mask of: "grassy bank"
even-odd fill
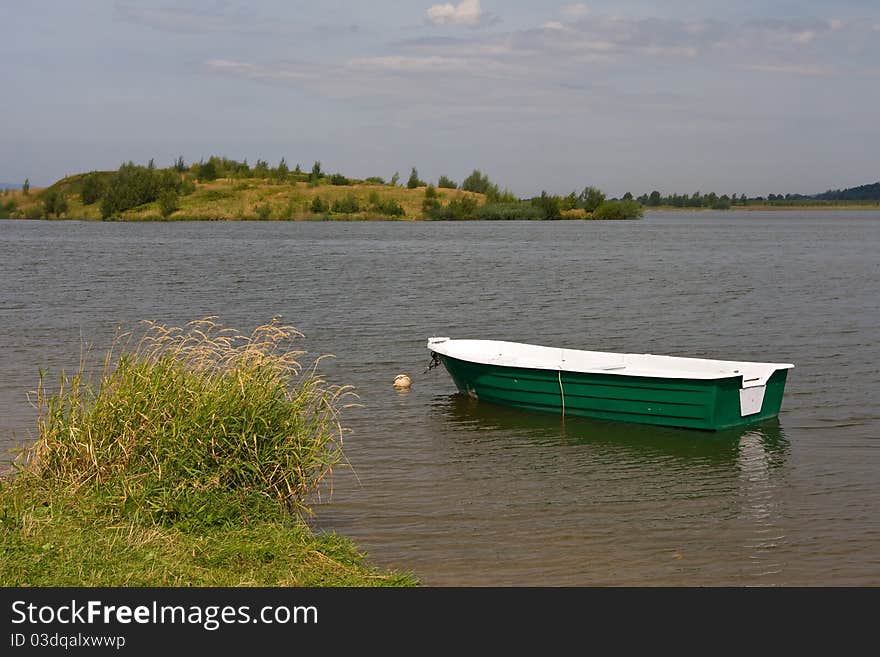
[[[306,523],[311,501],[322,491],[343,454],[341,416],[352,391],[323,382],[314,365],[304,369],[297,360],[303,353],[287,348],[296,331],[275,321],[245,336],[204,319],[181,329],[150,325],[139,336],[120,336],[94,377],[88,362],[52,390],[43,381],[36,393],[39,436],[14,474],[0,484],[0,585],[299,586],[414,585],[411,575],[380,572],[368,565],[349,540],[332,535],[313,533]]]
[[[152,201],[119,213],[116,219],[126,221],[251,220],[408,220],[423,219],[423,207],[427,186],[412,188],[352,180],[346,185],[332,184],[329,176],[315,183],[291,180],[280,182],[272,178],[224,179],[202,182],[191,179],[192,191],[177,197],[177,209],[163,217],[160,201]],[[100,202],[84,204],[81,193],[86,174],[79,174],[61,180],[46,189],[31,189],[27,196],[20,191],[10,191],[6,197],[0,197],[0,205],[14,203],[14,210],[6,214],[18,218],[50,218],[45,209],[46,193],[61,194],[67,203],[64,212],[53,218],[68,218],[99,221],[102,217]],[[441,202],[464,198],[474,199],[480,205],[485,203],[485,195],[459,190],[438,190]],[[109,179],[113,172],[97,172]]]
[[[213,156],[206,162],[185,166],[181,158],[171,167],[159,170],[151,160],[146,167],[124,162],[117,171],[94,171],[67,177],[44,189],[5,193],[0,198],[0,216],[27,219],[97,219],[119,221],[256,220],[530,220],[584,219],[605,220],[636,219],[642,215],[642,207],[633,200],[608,200],[598,188],[588,187],[563,197],[544,192],[531,198],[521,198],[491,182],[488,176],[476,169],[458,185],[445,176],[439,176],[436,187],[419,179],[415,167],[405,186],[399,186],[397,173],[387,184],[380,176],[362,180],[322,172],[318,161],[308,175],[297,168],[291,173],[283,160],[273,169],[261,160],[253,169],[244,162]]]

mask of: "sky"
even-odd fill
[[[444,174],[460,182],[475,167],[518,195],[566,193],[592,184],[615,196],[625,192],[812,193],[880,180],[880,2],[876,0],[743,0],[690,0],[595,2],[582,3],[514,0],[323,2],[288,0],[81,0],[0,0],[0,181],[44,185],[68,174],[95,169],[113,169],[126,160],[170,165],[178,155],[190,163],[213,154],[309,166],[319,159],[325,170],[357,177],[407,175],[414,165],[427,181]]]

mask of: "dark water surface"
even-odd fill
[[[350,536],[381,566],[410,570],[431,585],[798,584],[880,585],[880,213],[875,212],[659,213],[640,222],[408,223],[194,223],[142,224],[0,221],[0,448],[27,441],[35,420],[24,394],[35,386],[38,366],[56,372],[76,366],[83,341],[105,348],[117,325],[147,318],[174,324],[209,315],[246,331],[278,314],[304,332],[303,348],[338,357],[323,369],[332,381],[356,385],[363,407],[347,413],[346,452],[354,470],[337,469],[332,500],[317,505],[316,525]],[[434,335],[512,340],[565,347],[794,363],[778,423],[723,435],[538,415],[475,403],[458,396],[445,370],[422,374],[428,362],[425,338]],[[414,377],[410,393],[396,393],[390,384],[398,372]]]

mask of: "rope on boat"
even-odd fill
[[[565,417],[565,403],[564,390],[561,378],[561,370],[558,370],[558,378],[561,398],[562,416]]]
[[[427,368],[423,373],[423,374],[427,373],[431,370],[441,365],[441,363],[438,353],[431,351],[431,359],[432,359]]]

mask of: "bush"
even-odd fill
[[[559,196],[549,195],[543,190],[541,196],[531,200],[531,204],[540,211],[541,218],[545,220],[558,220],[561,216],[561,200]]]
[[[636,219],[642,216],[643,212],[643,208],[638,202],[631,200],[622,200],[620,201],[604,201],[592,214],[592,219],[611,220]]]
[[[351,184],[350,180],[345,176],[339,173],[331,175],[329,180],[331,185],[346,186]]]
[[[382,177],[376,176],[371,176],[366,178],[364,182],[368,184],[381,185],[386,185],[385,181]]]
[[[315,196],[310,204],[309,209],[312,213],[319,214],[328,212],[330,208],[328,203],[323,200],[320,196]]]
[[[189,528],[231,524],[251,516],[256,521],[269,509],[299,514],[310,513],[308,497],[317,491],[341,457],[340,411],[349,389],[325,384],[313,367],[304,370],[297,360],[304,352],[291,350],[288,343],[300,333],[274,320],[245,336],[206,319],[178,328],[151,323],[134,341],[121,339],[108,352],[98,381],[86,374],[96,368],[88,362],[75,375],[64,375],[56,392],[49,391],[42,376],[36,393],[39,437],[27,455],[21,474],[74,493],[101,488],[103,505],[116,516],[145,516],[158,524]]]
[[[478,208],[478,204],[477,200],[469,196],[462,196],[452,200],[445,206],[438,206],[427,213],[429,219],[436,220],[467,220],[476,218],[476,213]]]
[[[457,189],[457,184],[445,175],[441,175],[438,180],[437,187],[441,188],[452,189]]]
[[[22,211],[23,218],[28,219],[41,219],[46,216],[45,212],[45,208],[43,204],[36,203],[26,208]]]
[[[198,167],[197,174],[198,179],[203,182],[216,180],[218,177],[218,173],[216,165],[212,157],[206,162],[200,163]]]
[[[406,215],[404,209],[395,199],[385,199],[379,201],[372,205],[371,209],[379,214],[387,216],[397,217]]]
[[[713,201],[711,207],[713,209],[721,210],[725,210],[730,209],[732,203],[730,198],[725,194]]]
[[[347,194],[347,195],[335,201],[332,206],[332,212],[342,214],[352,214],[360,211],[360,205],[356,197],[351,194]]]
[[[112,175],[103,194],[101,201],[101,213],[103,218],[119,215],[125,211],[143,204],[158,200],[160,193],[165,190],[172,190],[178,193],[182,186],[181,176],[172,170],[158,170],[147,167],[138,166],[129,162],[122,165],[117,172]]]
[[[66,197],[60,192],[56,190],[48,190],[43,197],[44,212],[47,218],[54,214],[57,218],[68,211],[68,203]]]
[[[90,205],[98,201],[104,193],[105,185],[104,177],[94,172],[85,176],[80,194],[83,205]]]
[[[579,207],[583,208],[586,212],[590,213],[596,210],[605,200],[605,194],[595,187],[586,187],[581,193],[578,198],[579,202]]]
[[[476,169],[461,183],[461,190],[468,191],[482,194],[486,194],[489,190],[492,184],[489,180],[488,176]]]
[[[170,189],[166,189],[161,192],[158,199],[159,210],[163,218],[167,218],[172,214],[179,209],[179,197],[176,191]]]
[[[435,212],[441,208],[441,203],[436,195],[428,196],[427,194],[422,203],[422,212],[426,215],[430,215]]]
[[[5,203],[0,204],[0,217],[11,217],[14,212],[16,211],[17,207],[15,200],[11,199]]]
[[[506,203],[488,204],[478,207],[475,214],[475,218],[481,220],[539,220],[544,218],[543,212],[537,207],[529,203],[523,203]]]
[[[279,218],[285,220],[293,219],[298,213],[298,208],[300,208],[302,204],[302,199],[297,195],[293,195],[289,199],[286,205],[279,214]]]
[[[258,219],[261,220],[266,220],[270,219],[272,211],[271,206],[267,203],[255,206],[254,210]]]

